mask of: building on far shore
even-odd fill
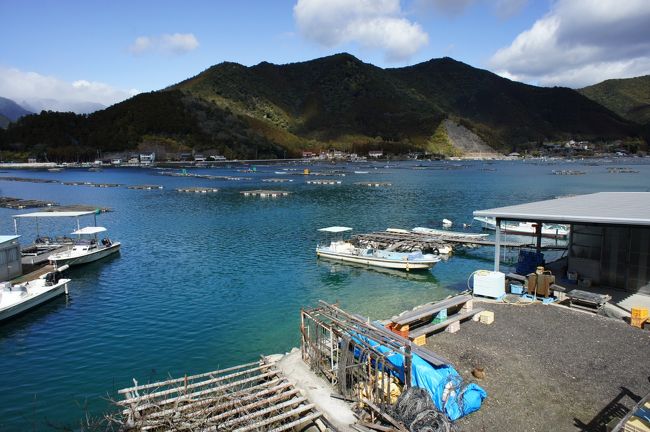
[[[368,156],[372,158],[380,158],[384,156],[383,150],[372,150],[368,152]]]

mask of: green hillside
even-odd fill
[[[530,147],[550,139],[607,140],[633,138],[640,134],[640,127],[568,88],[541,88],[513,82],[448,58],[433,60],[405,68],[383,69],[362,62],[349,54],[339,54],[305,62],[282,65],[263,63],[250,67],[232,63],[218,64],[193,77],[161,91],[143,94],[89,115],[47,112],[23,117],[0,135],[0,149],[15,155],[46,155],[50,159],[93,159],[98,152],[161,148],[168,152],[213,149],[230,158],[264,158],[298,156],[303,149],[316,150],[335,148],[363,153],[372,149],[382,149],[388,153],[403,153],[413,150],[441,151],[453,156],[458,153],[440,127],[443,120],[450,119],[473,132],[494,148],[508,152],[522,145]]]
[[[10,122],[10,119],[2,114],[0,114],[0,129],[5,128],[7,127]]]
[[[626,79],[615,79],[607,80],[598,84],[577,90],[582,94],[615,112],[626,119],[634,121],[641,124],[650,123],[650,75]]]

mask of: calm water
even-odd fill
[[[641,172],[636,174],[607,174],[606,166],[622,166],[620,161],[600,166],[586,166],[576,162],[551,165],[515,162],[426,163],[434,169],[413,169],[414,162],[387,167],[366,165],[310,166],[311,170],[340,169],[349,172],[338,186],[306,185],[302,176],[280,176],[273,173],[283,167],[302,169],[302,165],[258,166],[256,174],[240,174],[233,168],[194,170],[190,172],[249,177],[244,181],[210,180],[161,176],[157,170],[133,169],[109,169],[96,173],[80,169],[54,173],[39,171],[12,171],[0,175],[133,184],[164,184],[165,190],[148,191],[0,181],[0,196],[54,200],[62,204],[90,204],[115,209],[98,217],[98,224],[108,227],[112,238],[123,242],[121,255],[69,271],[71,293],[0,327],[0,430],[40,430],[52,425],[78,426],[85,409],[96,414],[107,407],[102,398],[138,379],[140,383],[173,375],[202,372],[254,360],[260,355],[286,351],[298,344],[299,309],[323,299],[374,318],[384,318],[426,301],[438,299],[465,287],[468,274],[479,268],[491,268],[491,250],[484,248],[457,255],[424,274],[385,273],[316,260],[314,246],[324,237],[315,230],[330,225],[353,226],[358,233],[390,227],[439,226],[443,217],[460,224],[471,222],[473,210],[581,193],[610,190],[647,191],[650,186],[650,165],[627,165]],[[295,192],[288,197],[273,199],[242,197],[238,191],[257,188],[286,189]],[[174,186],[217,186],[221,192],[208,195],[175,193]],[[71,233],[74,221],[41,223],[41,232]],[[0,209],[0,234],[13,234],[12,210]],[[36,225],[27,221],[20,226],[23,244],[34,239]],[[390,181],[393,187],[372,189],[352,184],[362,180]],[[552,169],[576,169],[589,172],[582,176],[551,176]],[[263,183],[262,178],[291,178],[294,182],[281,184]],[[369,170],[370,174],[354,174],[353,170]]]

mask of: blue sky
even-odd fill
[[[0,95],[26,101],[40,98],[83,100],[107,105],[137,92],[159,89],[194,75],[214,64],[229,60],[251,66],[262,61],[277,63],[303,61],[343,51],[349,52],[364,61],[383,67],[396,67],[413,64],[436,57],[449,56],[474,66],[491,70],[504,76],[533,84],[579,86],[594,83],[606,78],[632,76],[650,73],[648,25],[650,18],[650,0],[627,0],[627,6],[619,6],[615,0],[328,0],[153,1],[0,0],[1,34],[5,42],[0,49]],[[603,25],[631,28],[616,43],[634,45],[617,57],[611,54],[611,42],[594,36],[603,31]],[[579,35],[571,31],[576,25],[582,30]]]

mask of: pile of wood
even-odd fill
[[[312,426],[321,431],[329,430],[320,419],[323,415],[286,378],[273,362],[264,359],[259,361],[216,371],[139,386],[134,379],[135,386],[117,391],[124,399],[117,402],[122,409],[120,422],[124,431],[160,431],[177,430],[200,431],[287,431]]]
[[[459,295],[434,303],[432,303],[404,313],[395,318],[389,323],[388,327],[394,332],[410,339],[417,345],[425,345],[428,336],[444,329],[452,333],[459,330],[461,322],[472,318],[477,314],[483,312],[483,308],[473,308],[472,295]]]

